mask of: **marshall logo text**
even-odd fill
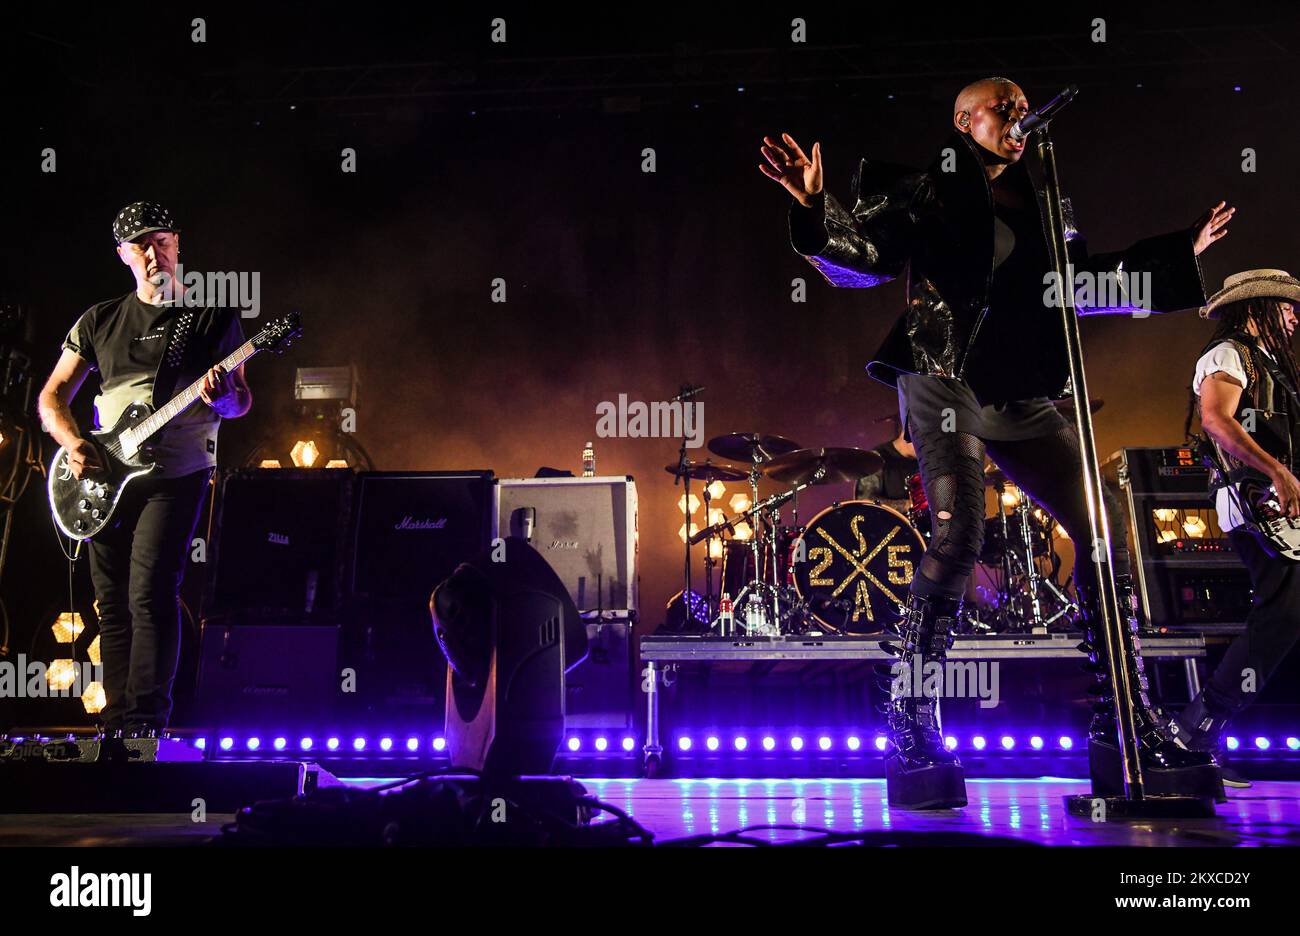
[[[394,530],[418,530],[441,529],[445,528],[448,519],[444,517],[436,520],[427,519],[418,521],[409,515],[407,515],[399,522],[394,525]]]

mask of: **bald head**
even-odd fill
[[[1024,96],[1022,90],[1010,79],[998,77],[988,77],[968,84],[957,95],[954,104],[954,117],[964,112],[969,112],[982,101],[998,97],[1002,93],[1012,94],[1019,98]]]
[[[969,84],[959,92],[954,103],[954,124],[958,132],[969,134],[983,149],[1003,163],[1016,162],[1023,152],[1023,144],[1010,140],[1007,135],[1012,125],[1029,111],[1028,101],[1019,86],[1008,78],[990,77]]]

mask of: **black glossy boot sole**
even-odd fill
[[[886,759],[887,800],[890,806],[904,809],[931,810],[959,808],[967,805],[963,770],[960,765],[942,764],[906,771],[898,757],[891,756]]]
[[[1175,795],[1208,798],[1220,803],[1228,801],[1218,767],[1211,765],[1194,767],[1171,769],[1145,768],[1142,773],[1145,793],[1152,795]],[[1123,796],[1123,773],[1121,756],[1118,747],[1104,744],[1090,739],[1088,748],[1090,775],[1094,793],[1101,796]]]

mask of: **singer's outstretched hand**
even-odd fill
[[[1221,201],[1206,211],[1193,225],[1194,237],[1194,252],[1198,256],[1213,243],[1225,236],[1228,232],[1227,225],[1235,212],[1235,207],[1227,207],[1225,201]]]
[[[822,191],[823,179],[822,166],[819,141],[813,144],[811,160],[787,132],[780,136],[787,146],[783,146],[770,136],[764,136],[764,145],[760,149],[768,164],[760,163],[759,168],[767,177],[779,183],[802,205],[810,207],[814,197]]]

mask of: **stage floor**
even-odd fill
[[[581,782],[598,798],[628,812],[661,842],[694,836],[722,834],[757,825],[802,826],[807,830],[762,830],[750,835],[767,842],[787,842],[826,832],[906,833],[899,841],[925,845],[927,833],[961,833],[1038,845],[1225,846],[1300,846],[1300,782],[1262,781],[1247,790],[1229,792],[1229,803],[1218,805],[1216,819],[1180,822],[1096,823],[1065,815],[1063,796],[1088,792],[1088,785],[1076,779],[968,779],[968,807],[939,813],[916,813],[887,808],[883,779],[738,780],[656,780],[586,779]],[[215,834],[232,816],[210,814],[206,823],[193,823],[189,815],[60,815],[5,815],[0,822],[0,847],[30,845],[199,845]],[[379,778],[366,778],[357,785],[379,784]]]

